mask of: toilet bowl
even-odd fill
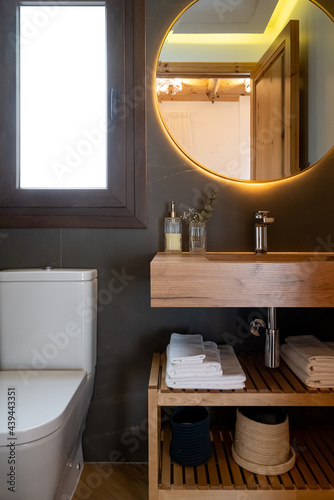
[[[93,390],[96,356],[96,318],[97,272],[93,270],[20,270],[0,272],[0,494],[0,500],[69,500],[73,495],[83,467],[82,444],[82,435]]]

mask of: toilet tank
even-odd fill
[[[0,271],[0,370],[83,370],[89,373],[93,372],[96,362],[97,271],[93,269],[25,269]]]

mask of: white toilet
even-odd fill
[[[82,446],[82,435],[93,389],[96,359],[97,270],[53,269],[41,269],[0,271],[0,500],[68,500],[72,497],[83,467]]]

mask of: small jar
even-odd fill
[[[205,254],[207,246],[206,237],[206,222],[189,222],[189,253],[194,254]]]

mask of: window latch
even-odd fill
[[[117,106],[119,102],[119,91],[118,87],[113,87],[111,90],[111,119],[112,121],[116,120],[117,116]]]

